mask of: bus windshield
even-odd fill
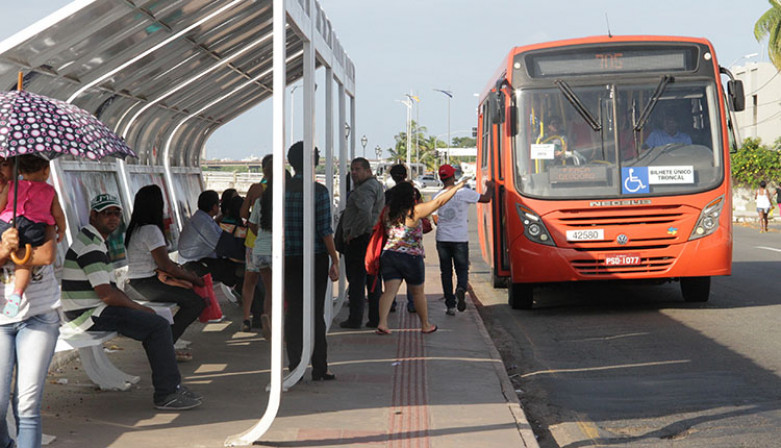
[[[622,83],[580,86],[561,82],[548,89],[519,89],[514,99],[518,119],[514,158],[515,174],[520,193],[532,197],[559,199],[572,198],[605,198],[688,194],[708,190],[720,185],[724,177],[716,87],[712,81],[684,81],[679,78],[672,82]]]

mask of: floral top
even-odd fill
[[[387,238],[383,250],[393,251],[413,255],[424,256],[422,224],[418,219],[418,224],[412,228],[403,223],[395,224],[385,223]]]

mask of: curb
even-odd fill
[[[517,428],[526,447],[531,448],[540,448],[535,436],[522,408],[514,387],[504,367],[504,364],[500,354],[489,334],[478,310],[478,305],[482,305],[470,282],[468,285],[468,290],[470,298],[475,309],[474,320],[480,334],[488,348],[490,358],[496,362],[493,363],[495,371],[500,383],[502,392],[506,400],[509,410],[516,422]]]

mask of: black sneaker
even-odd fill
[[[396,301],[393,301],[390,310],[391,313],[396,312],[396,309],[397,305]]]
[[[160,400],[156,400],[154,404],[155,408],[162,410],[169,410],[176,411],[192,409],[201,405],[202,401],[191,397],[180,387],[176,392],[172,393]]]
[[[178,390],[183,392],[187,397],[202,401],[203,397],[200,393],[191,390],[181,383],[178,387]]]
[[[413,302],[407,302],[407,309],[409,313],[416,313],[416,310]]]
[[[457,301],[457,308],[459,312],[461,312],[465,311],[466,307],[465,298],[465,291],[464,289],[460,287],[456,289],[455,294]]]
[[[355,323],[349,320],[346,320],[342,322],[338,325],[342,328],[349,329],[360,329],[361,327],[361,322]]]

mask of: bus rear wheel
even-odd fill
[[[531,284],[523,283],[509,283],[508,290],[508,302],[512,309],[518,310],[525,309],[532,309],[533,305],[533,287]]]
[[[709,297],[711,277],[684,277],[680,279],[680,284],[683,297],[686,302],[708,302]]]

